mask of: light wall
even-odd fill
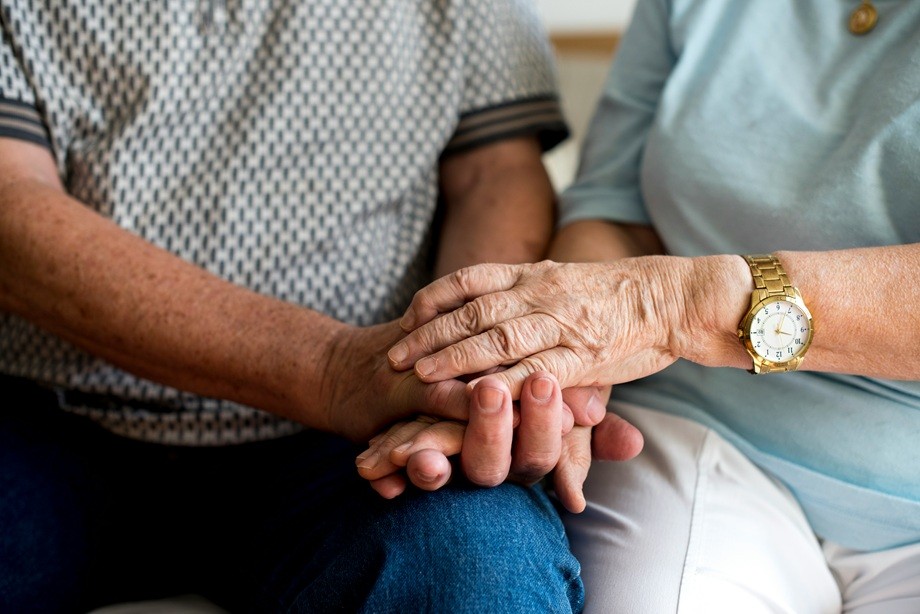
[[[629,23],[636,0],[535,0],[556,50],[559,86],[563,109],[572,132],[572,138],[546,155],[544,159],[554,186],[560,191],[570,184],[575,176],[584,135],[609,68],[610,61],[620,36]]]
[[[621,32],[628,23],[632,13],[636,0],[536,0],[537,7],[543,17],[547,28],[551,33],[558,32],[568,33],[582,31],[590,32],[605,31],[616,31]]]

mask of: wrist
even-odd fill
[[[671,352],[676,356],[705,366],[749,368],[751,360],[738,339],[737,331],[739,322],[749,306],[753,285],[749,267],[742,257],[735,255],[717,255],[685,259],[688,265],[681,268],[680,282],[683,288],[683,312],[671,336]]]
[[[670,361],[686,356],[698,338],[698,329],[687,315],[691,297],[689,291],[693,286],[692,281],[694,277],[692,259],[674,256],[646,256],[615,261],[606,265],[616,272],[626,265],[627,285],[616,284],[613,289],[614,297],[625,288],[633,289],[629,295],[633,303],[632,313],[639,316],[633,319],[633,325],[641,329],[638,336],[649,341],[647,346],[663,356],[670,356]]]
[[[351,369],[355,369],[356,337],[359,328],[333,320],[333,325],[328,329],[317,357],[312,389],[308,389],[300,383],[305,414],[310,416],[310,426],[316,429],[337,434],[335,409],[343,403],[342,387],[349,379],[346,372],[351,364]]]
[[[342,355],[348,351],[349,333],[353,327],[313,311],[298,307],[286,324],[278,327],[269,352],[272,368],[263,384],[271,389],[271,406],[262,408],[312,428],[328,432],[332,430],[330,411],[336,392],[335,387],[341,376]]]

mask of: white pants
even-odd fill
[[[816,538],[799,506],[785,488],[765,474],[715,432],[692,421],[633,406],[615,404],[610,408],[637,426],[645,434],[645,450],[635,459],[623,463],[595,462],[586,484],[587,510],[582,514],[564,517],[574,553],[582,563],[588,613],[636,614],[691,613],[789,613],[920,614],[920,544],[874,553],[854,552]]]

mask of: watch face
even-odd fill
[[[811,317],[806,308],[795,301],[780,297],[775,297],[761,303],[751,317],[749,328],[749,342],[752,350],[764,359],[774,363],[783,363],[792,360],[802,353],[810,344],[812,331],[810,322]]]

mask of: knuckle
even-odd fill
[[[502,358],[509,359],[517,358],[516,354],[518,347],[517,335],[514,327],[508,323],[504,322],[495,326],[489,336],[494,349]]]
[[[424,288],[415,292],[410,303],[411,308],[418,311],[426,311],[432,309],[434,305],[433,299],[432,297],[433,293],[430,288]]]
[[[468,373],[470,364],[475,360],[476,354],[475,350],[467,344],[460,344],[445,350],[443,354],[443,361],[449,370],[459,373]]]
[[[467,295],[472,290],[477,274],[478,267],[474,265],[475,266],[466,267],[459,269],[452,274],[450,279],[454,285],[463,295]]]
[[[545,259],[533,264],[532,267],[535,271],[544,271],[550,269],[557,264],[553,260]]]
[[[474,427],[468,431],[468,435],[472,437],[475,445],[478,445],[482,449],[499,449],[506,446],[510,448],[511,435],[511,425],[499,424],[495,423],[489,424],[484,424],[480,421],[485,417],[477,416],[477,423]],[[497,420],[501,420],[500,416]]]
[[[439,326],[440,319],[421,326],[407,336],[406,341],[410,348],[417,348],[426,351],[430,350],[433,346],[432,341],[438,335],[437,330]]]
[[[464,332],[473,331],[478,331],[484,321],[483,302],[480,298],[467,303],[456,311],[456,322],[460,330]]]
[[[528,376],[538,372],[546,372],[553,373],[558,379],[560,376],[560,370],[553,365],[543,356],[540,354],[526,357],[519,362],[518,366],[522,368],[527,374]]]
[[[558,460],[558,454],[547,451],[540,452],[534,451],[522,454],[520,458],[514,464],[516,474],[530,477],[534,479],[540,479],[551,471],[555,466]]]
[[[443,381],[427,385],[425,389],[424,396],[425,402],[428,409],[446,409],[450,404],[452,387],[450,381]]]

